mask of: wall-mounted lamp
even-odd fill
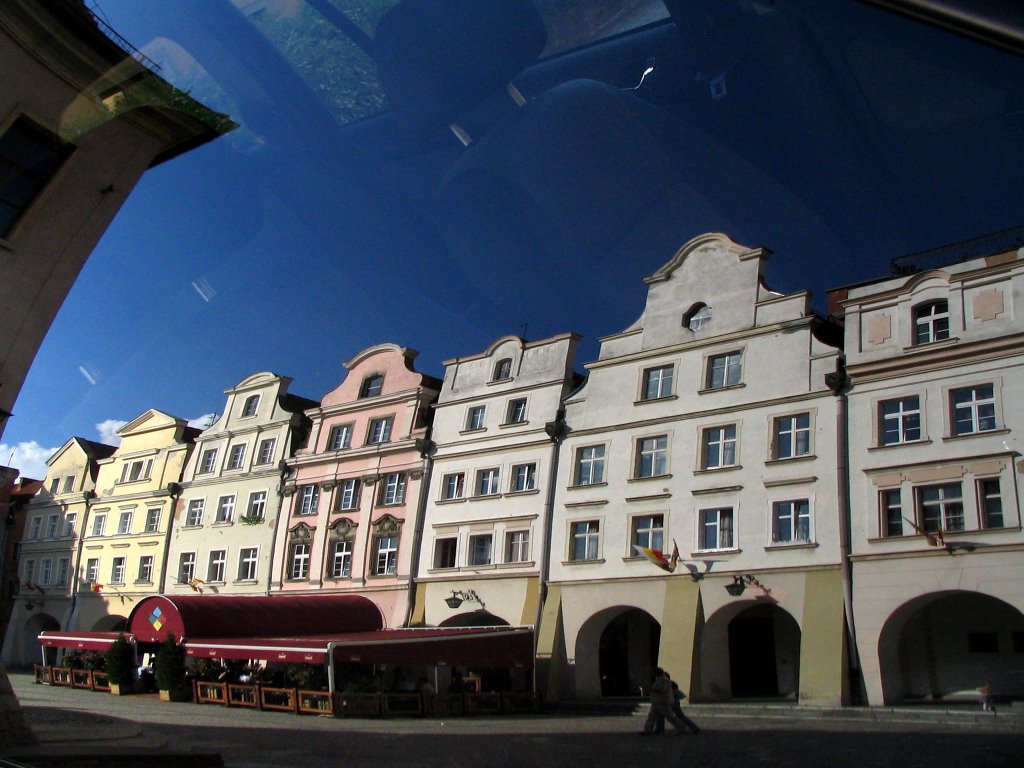
[[[485,609],[485,604],[474,590],[453,590],[451,596],[445,599],[446,605],[452,609],[456,609],[460,607],[463,602],[478,603],[481,609]]]
[[[756,578],[748,573],[744,575],[737,575],[733,577],[733,582],[724,586],[729,595],[733,597],[738,597],[742,595],[748,585],[760,589],[762,593],[761,597],[769,597],[771,589],[767,587]]]

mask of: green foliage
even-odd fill
[[[225,671],[223,665],[217,660],[206,658],[196,659],[194,666],[196,680],[211,682],[218,681]]]
[[[157,686],[161,690],[175,691],[186,688],[185,663],[185,649],[176,643],[172,635],[168,634],[164,642],[158,650],[154,664],[154,670]]]
[[[136,670],[135,652],[131,646],[121,633],[106,653],[106,669],[110,682],[119,685],[130,685],[134,683]]]

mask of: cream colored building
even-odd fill
[[[563,443],[556,482],[549,591],[541,622],[538,652],[539,684],[547,698],[637,695],[647,689],[655,664],[665,667],[694,701],[758,698],[796,699],[803,703],[838,704],[845,698],[843,569],[840,547],[841,512],[837,492],[836,400],[824,382],[838,360],[839,329],[811,313],[808,293],[778,294],[765,286],[761,268],[768,254],[712,233],[692,239],[663,267],[645,280],[649,287],[644,312],[631,327],[602,339],[599,359],[587,365],[587,382],[564,401],[568,434]],[[669,553],[676,544],[683,561],[671,575],[655,566],[637,547],[649,547]]]
[[[42,488],[29,504],[25,529],[20,532],[19,577],[20,584],[7,634],[4,640],[2,662],[6,665],[23,665],[39,662],[39,648],[36,638],[40,631],[66,629],[82,584],[76,577],[80,549],[82,524],[86,517],[88,501],[95,488],[99,461],[113,456],[116,447],[75,437],[70,439],[47,460],[47,474]]]
[[[263,371],[250,376],[228,390],[224,412],[198,438],[183,475],[182,494],[175,513],[168,553],[168,566],[163,586],[166,595],[194,590],[218,594],[267,594],[274,555],[275,535],[282,508],[282,463],[305,443],[311,423],[303,412],[318,405],[316,401],[287,393],[292,379]]]
[[[47,3],[36,0],[4,0],[0,7],[0,177],[6,180],[0,200],[0,387],[0,436],[40,343],[89,254],[145,170],[214,138],[235,125],[174,89],[107,36],[83,3]]]
[[[435,410],[432,438],[435,445],[419,561],[415,623],[440,626],[493,624],[536,625],[547,552],[558,445],[549,433],[558,420],[562,399],[576,381],[571,369],[579,336],[568,333],[534,342],[513,336],[501,337],[481,353],[445,361],[445,378]]]
[[[908,276],[871,282],[832,292],[845,313],[847,366],[853,385],[849,393],[850,483],[853,518],[852,555],[856,630],[868,701],[873,704],[957,698],[977,699],[979,687],[988,681],[994,695],[1024,697],[1024,536],[1021,532],[1021,486],[1024,410],[1024,248],[956,263],[957,251],[985,252],[985,238],[958,249],[930,254],[930,264]]]
[[[82,543],[77,576],[81,584],[76,605],[66,629],[108,631],[122,628],[134,604],[142,597],[161,593],[174,504],[181,491],[180,481],[198,430],[188,426],[186,421],[151,408],[119,429],[121,444],[113,456],[100,460],[95,492],[81,528]]]

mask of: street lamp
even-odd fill
[[[452,609],[456,609],[460,607],[463,602],[478,603],[481,609],[485,609],[485,604],[474,590],[453,590],[451,596],[445,599],[446,605]]]
[[[724,587],[730,596],[734,597],[738,597],[742,595],[748,585],[760,589],[762,593],[761,597],[767,597],[771,594],[771,589],[767,587],[752,575],[748,574],[742,575],[733,575],[733,582],[725,585]]]

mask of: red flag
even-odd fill
[[[941,530],[934,532],[929,532],[920,527],[913,521],[904,517],[903,519],[920,535],[925,536],[929,545],[934,547],[945,546],[944,536]]]

